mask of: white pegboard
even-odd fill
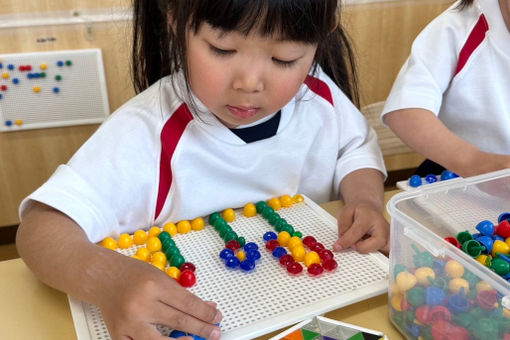
[[[332,310],[387,292],[388,259],[380,253],[363,255],[353,251],[334,253],[339,268],[333,273],[325,273],[318,277],[312,277],[304,272],[298,276],[290,276],[265,247],[262,237],[264,233],[274,229],[261,215],[249,218],[244,217],[241,210],[236,210],[236,220],[230,224],[239,236],[244,236],[247,242],[254,242],[258,244],[262,256],[253,272],[247,273],[239,270],[233,271],[227,269],[218,255],[225,245],[214,228],[208,225],[201,231],[193,231],[185,235],[177,235],[173,238],[186,260],[195,264],[197,281],[190,291],[205,300],[215,301],[224,316],[221,325],[223,334],[222,339],[250,339]],[[304,235],[312,235],[329,249],[337,238],[337,223],[333,217],[306,197],[305,202],[278,210],[278,214]],[[69,297],[74,321],[79,340],[106,340],[110,339],[98,308]],[[120,252],[126,255],[133,255],[138,248],[134,246]],[[169,329],[161,328],[162,332],[167,334]]]
[[[6,132],[40,128],[101,123],[109,114],[109,106],[101,49],[87,49],[85,50],[73,50],[10,54],[0,54],[0,131]],[[31,70],[25,70],[26,66],[30,66]]]

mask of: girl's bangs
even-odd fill
[[[210,0],[198,0],[190,13],[190,22],[193,29],[197,30],[201,23],[206,22],[215,28],[225,31],[237,31],[247,35],[255,30],[263,36],[272,37],[281,40],[287,40],[311,43],[316,43],[329,34],[335,25],[336,0]]]

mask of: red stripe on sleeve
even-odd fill
[[[160,136],[162,146],[161,147],[160,166],[159,185],[155,215],[155,219],[157,219],[163,207],[169,192],[172,181],[172,176],[171,161],[175,150],[184,132],[186,127],[193,117],[186,104],[183,103],[174,113],[169,120],[165,123]]]
[[[456,68],[455,75],[457,75],[464,67],[472,54],[476,49],[483,41],[485,39],[486,33],[489,29],[488,23],[484,15],[482,14],[479,19],[477,23],[471,32],[459,55],[458,63]]]
[[[325,82],[318,78],[308,75],[305,80],[304,82],[312,91],[328,101],[333,106],[335,105],[334,104],[331,92],[329,87]]]

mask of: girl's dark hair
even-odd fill
[[[471,6],[473,4],[474,0],[460,0],[460,1],[457,7],[460,10],[462,10],[466,8]]]
[[[237,31],[247,35],[254,29],[264,36],[273,36],[279,39],[318,44],[313,67],[320,66],[355,104],[359,106],[359,97],[353,52],[346,33],[340,24],[340,1],[336,0],[134,0],[134,21],[132,55],[133,81],[137,93],[142,91],[163,77],[181,70],[188,80],[185,35],[187,27],[197,31],[202,23],[206,22],[213,27],[226,31]],[[173,21],[171,27],[170,17]]]

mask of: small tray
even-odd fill
[[[322,340],[388,340],[387,336],[381,332],[361,327],[327,318],[319,316],[304,321],[268,340],[299,340],[303,339]]]

